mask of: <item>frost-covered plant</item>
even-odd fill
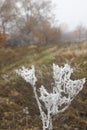
[[[36,100],[39,108],[43,125],[43,130],[49,129],[47,130],[52,130],[52,116],[60,113],[65,111],[67,109],[71,102],[75,97],[82,89],[83,87],[84,82],[85,84],[85,79],[75,80],[74,81],[70,79],[72,72],[73,74],[73,69],[67,64],[66,63],[64,67],[60,67],[57,65],[53,64],[53,78],[54,80],[53,89],[51,93],[48,92],[43,85],[40,88],[40,97],[38,97],[38,95],[36,91],[36,84],[37,78],[35,76],[35,69],[33,65],[31,70],[24,67],[21,68],[23,69],[16,70],[17,75],[18,74],[24,79],[31,84],[33,89]],[[43,102],[45,106],[47,111],[46,112],[42,109],[42,105],[41,102]]]
[[[25,81],[29,83],[33,86],[34,86],[37,80],[37,78],[35,76],[35,69],[33,65],[32,64],[32,69],[27,69],[29,68],[22,67],[22,69],[16,70],[16,73],[20,75],[24,80],[25,78]]]

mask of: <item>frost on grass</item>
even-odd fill
[[[75,97],[82,89],[85,82],[85,78],[77,80],[72,80],[70,79],[72,72],[73,74],[73,69],[67,64],[66,63],[64,67],[60,67],[57,65],[53,64],[53,78],[54,80],[53,89],[51,93],[48,92],[43,85],[41,85],[40,90],[40,96],[39,98],[36,89],[36,83],[37,79],[35,75],[35,69],[33,65],[31,70],[24,67],[21,68],[23,69],[16,70],[16,73],[19,75],[28,82],[32,85],[33,91],[39,108],[41,116],[41,118],[43,126],[43,130],[49,129],[47,130],[52,130],[52,116],[60,113],[65,111],[69,106],[71,103],[71,102]],[[43,102],[47,111],[47,112],[44,111],[42,106],[41,102]]]

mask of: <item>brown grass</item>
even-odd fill
[[[28,84],[22,79],[15,74],[15,69],[17,69],[21,67],[22,66],[29,67],[33,64],[35,65],[36,69],[36,74],[38,78],[37,87],[38,88],[43,83],[50,92],[50,85],[52,81],[53,83],[52,74],[52,64],[55,63],[59,65],[63,65],[66,63],[70,64],[74,69],[74,74],[72,75],[72,79],[77,79],[85,77],[87,81],[87,78],[87,43],[83,43],[81,44],[76,44],[60,46],[56,45],[52,45],[40,47],[39,48],[35,46],[28,47],[14,48],[15,49],[9,48],[0,48],[0,124],[0,130],[7,130],[10,126],[12,130],[16,129],[14,128],[16,127],[19,130],[40,130],[42,129],[41,125],[42,125],[39,115],[39,111],[35,100],[31,86]],[[87,82],[86,83],[83,89],[80,93],[75,99],[72,103],[72,105],[63,113],[54,117],[53,116],[53,121],[54,129],[57,130],[75,130],[75,128],[78,128],[78,130],[87,130]],[[26,128],[25,121],[25,116],[22,110],[27,106],[29,107],[29,124],[28,128]],[[13,113],[15,113],[15,118],[16,126],[15,127],[12,121],[13,119]],[[23,117],[23,122],[17,121],[22,119]]]

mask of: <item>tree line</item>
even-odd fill
[[[60,41],[61,34],[61,30],[59,26],[55,26],[53,25],[55,18],[55,17],[52,11],[52,2],[49,0],[40,0],[42,1],[36,0],[1,0],[0,3],[0,32],[4,35],[8,34],[7,40],[6,40],[9,45],[14,46],[21,46],[34,44],[36,45],[40,45],[52,43],[58,43],[59,39]]]

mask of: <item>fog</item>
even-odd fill
[[[87,27],[87,14],[86,16],[87,10],[87,0],[52,0],[53,4],[55,4],[54,6],[56,17],[57,21],[58,19],[58,24],[66,23],[67,24],[69,29],[72,30],[77,26],[81,24],[82,24],[82,25]]]

